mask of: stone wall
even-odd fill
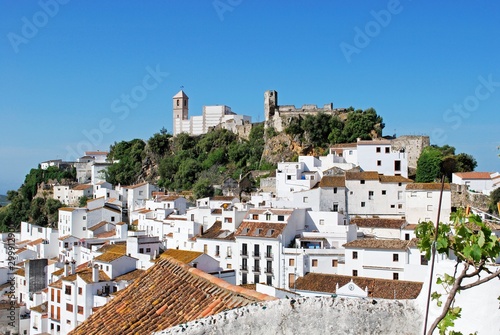
[[[409,175],[414,175],[416,172],[417,162],[419,157],[421,153],[424,148],[430,145],[430,140],[429,136],[422,136],[404,135],[392,140],[391,141],[392,147],[398,150],[404,148],[407,156],[408,162]]]
[[[488,206],[490,201],[490,197],[481,193],[474,193],[469,191],[467,186],[465,185],[451,184],[451,207],[463,207],[470,206],[479,209],[483,211],[488,211]]]
[[[423,316],[414,301],[408,301],[347,299],[326,297],[285,299],[262,303],[257,303],[184,324],[156,333],[158,335],[176,334],[191,335],[214,334],[225,335],[243,334],[276,335],[287,334],[291,335],[306,334],[354,334],[358,335],[369,334],[420,334],[423,323]]]

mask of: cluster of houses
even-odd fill
[[[24,221],[15,237],[3,234],[0,249],[0,281],[2,292],[7,293],[14,284],[19,334],[68,334],[136,280],[148,281],[148,270],[165,257],[176,260],[175,266],[190,267],[218,278],[232,285],[253,286],[274,297],[291,296],[338,295],[361,298],[384,292],[383,298],[403,299],[416,298],[427,273],[427,262],[416,246],[414,230],[419,221],[437,220],[441,183],[414,183],[408,176],[408,150],[394,147],[390,141],[382,139],[334,146],[325,157],[302,156],[295,162],[278,163],[275,176],[262,180],[262,189],[245,201],[231,195],[202,198],[190,203],[183,195],[163,193],[157,186],[147,183],[128,186],[113,186],[98,176],[98,166],[106,165],[106,152],[96,152],[83,158],[79,175],[86,182],[75,185],[54,185],[53,196],[66,205],[59,210],[57,227],[41,227]],[[454,174],[453,182],[467,185],[477,191],[487,193],[499,186],[499,175],[479,172]],[[444,184],[439,221],[447,221],[452,210],[450,184]],[[86,206],[77,207],[80,197],[87,197]]]

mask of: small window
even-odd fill
[[[399,181],[398,186],[402,186],[402,183],[400,182]]]
[[[377,166],[381,166],[381,160],[377,160]]]
[[[308,197],[303,197],[303,203],[308,203]]]
[[[144,253],[144,249],[142,248],[140,248],[139,251],[139,253]]]
[[[398,209],[402,209],[403,208],[403,204],[398,204]]]
[[[428,261],[426,257],[424,256],[426,255],[421,255],[420,257],[420,261],[421,265],[428,265]]]
[[[70,285],[66,285],[65,288],[65,294],[67,295],[71,295],[71,287]]]
[[[292,176],[291,175],[287,175],[287,180],[291,180],[292,178]]]
[[[405,233],[405,240],[410,240],[410,234],[409,233]]]
[[[365,180],[360,180],[360,184],[365,184]]]
[[[385,153],[390,153],[390,148],[388,147],[385,148]]]
[[[399,254],[393,254],[393,262],[398,262],[399,260]]]
[[[232,270],[232,264],[228,263],[226,267],[226,268],[230,270],[231,268]]]
[[[289,260],[289,266],[295,266],[295,259],[291,258]]]
[[[368,197],[369,195],[369,200],[373,200],[374,192],[375,191],[369,191],[368,194],[369,192]]]
[[[357,251],[353,251],[352,254],[352,258],[354,259],[358,259],[358,252]]]
[[[324,225],[324,219],[320,219],[319,222],[320,225]]]
[[[431,205],[427,205],[427,211],[432,211],[433,210],[433,206]]]
[[[115,221],[115,217],[113,215],[111,218],[111,222],[114,222]]]
[[[399,280],[399,274],[397,273],[393,273],[393,280]]]
[[[400,160],[396,160],[395,162],[394,169],[396,171],[401,171],[401,162]]]
[[[267,213],[266,216],[266,221],[270,221],[271,219],[271,214]]]
[[[334,260],[336,259],[332,260],[332,267],[338,267],[338,260]]]
[[[84,312],[83,306],[77,306],[78,314],[83,314]]]
[[[67,302],[66,307],[66,311],[73,312],[73,306],[72,304],[68,304]]]
[[[358,271],[357,270],[353,270],[352,272],[352,276],[357,277],[358,275]]]
[[[337,192],[337,187],[334,187],[333,192],[335,195]]]
[[[361,202],[361,207],[365,207],[365,202]]]
[[[427,198],[432,198],[432,192],[427,192]]]
[[[333,206],[333,212],[338,212],[339,205],[337,204],[339,203],[334,203]]]
[[[383,190],[381,191],[382,195],[386,195],[386,190]]]
[[[379,153],[381,152],[381,147],[376,147],[376,152]]]
[[[317,267],[318,265],[318,260],[316,259],[312,259],[312,264],[311,262],[312,266],[313,267]]]
[[[79,286],[78,290],[78,294],[81,295],[82,295],[83,292],[81,291],[83,291],[81,286],[80,288]]]
[[[349,150],[349,155],[352,155],[353,153],[353,151],[351,150]]]

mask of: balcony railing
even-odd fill
[[[241,252],[240,250],[240,255],[243,257],[248,257],[248,252],[243,250]]]
[[[248,272],[248,267],[246,266],[241,266],[240,269],[240,271],[244,272]]]
[[[266,253],[265,256],[265,258],[269,259],[273,259],[273,253]]]
[[[260,252],[253,252],[252,255],[254,258],[260,258],[261,257],[260,254],[261,256]]]
[[[273,274],[273,268],[266,268],[265,270],[265,274]]]
[[[258,266],[256,267],[255,265],[253,268],[252,266],[252,271],[255,273],[260,273],[260,267]]]

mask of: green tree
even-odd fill
[[[469,172],[474,171],[474,170],[477,166],[477,162],[473,156],[465,153],[461,153],[455,156],[457,163],[457,167],[455,172]]]
[[[88,199],[89,201],[88,197],[84,195],[85,196],[81,196],[79,199],[78,207],[86,207],[87,203]]]
[[[214,189],[209,179],[204,178],[200,178],[194,183],[193,188],[193,194],[195,198],[200,199],[198,198],[210,197],[214,195]]]
[[[488,265],[495,264],[496,259],[500,254],[500,244],[499,240],[489,227],[476,215],[466,215],[465,211],[461,208],[451,215],[451,224],[439,223],[436,228],[432,222],[422,222],[417,225],[415,232],[418,242],[418,248],[425,253],[426,258],[430,260],[435,245],[435,252],[449,256],[452,251],[456,258],[455,274],[445,274],[435,282],[443,286],[447,295],[446,300],[442,302],[443,294],[434,291],[431,296],[437,303],[438,307],[442,307],[441,313],[427,330],[427,334],[431,335],[437,327],[440,334],[446,334],[447,329],[454,326],[455,320],[460,317],[461,308],[454,305],[456,294],[462,291],[470,289],[496,278],[500,278],[500,269],[494,269]],[[466,285],[464,279],[469,279]],[[460,334],[455,331],[450,334]]]
[[[443,157],[441,150],[437,148],[432,146],[427,146],[422,152],[417,162],[416,178],[416,182],[421,183],[433,182],[440,177],[441,173],[441,164]]]
[[[162,157],[167,154],[170,150],[170,144],[172,136],[171,134],[165,133],[159,132],[161,133],[156,133],[149,139],[147,144],[152,153],[153,153],[161,157]]]
[[[500,214],[498,209],[498,205],[496,204],[500,203],[500,186],[490,193],[490,201],[489,208],[491,213],[493,213]]]

